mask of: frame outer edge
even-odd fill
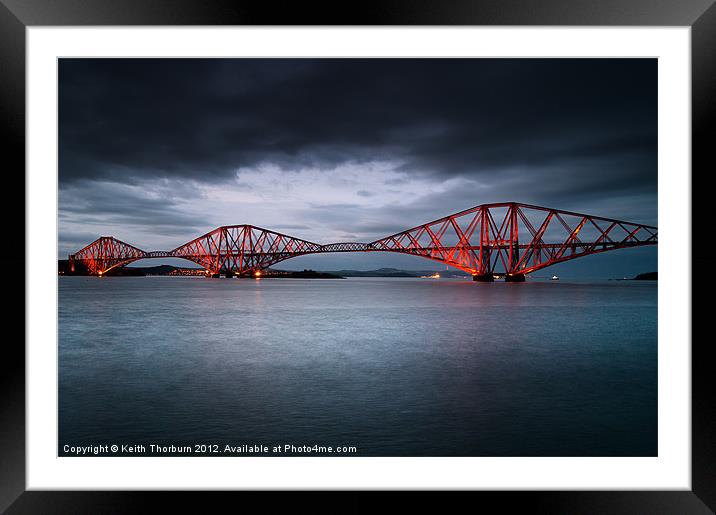
[[[13,246],[16,251],[0,254],[0,269],[5,270],[17,269],[22,259],[24,271],[25,242],[24,207],[25,189],[25,26],[4,4],[0,3],[0,114],[3,148],[2,156],[3,186],[8,195],[5,199],[6,220],[17,220],[21,212],[23,217],[22,231],[15,225]],[[25,352],[24,321],[21,338],[14,332],[6,334],[3,340],[0,380],[0,471],[0,512],[4,511],[25,489]],[[5,327],[17,326],[25,317],[25,274],[5,273],[4,280],[8,286],[2,316]],[[22,204],[9,206],[12,200]]]
[[[441,5],[433,0],[364,0],[351,9],[336,8],[336,3],[305,0],[301,2],[281,0],[263,4],[246,0],[120,0],[2,0],[25,25],[252,25],[429,25],[532,25],[632,25],[689,26],[714,0],[572,0],[452,0]]]
[[[709,198],[697,198],[712,192],[693,188],[694,179],[697,175],[703,178],[708,173],[713,174],[716,169],[716,160],[714,156],[713,141],[716,130],[716,2],[693,23],[691,30],[692,64],[692,241],[698,241],[698,235],[708,234],[710,217]],[[707,329],[701,332],[704,336],[698,337],[695,321],[699,320],[699,326],[712,316],[713,305],[706,296],[712,286],[709,281],[696,281],[692,281],[692,474],[692,490],[711,510],[716,510],[716,422],[716,404],[713,387],[713,359],[708,359],[714,345]],[[703,252],[693,252],[693,270],[707,270],[716,265],[716,260],[713,253]],[[701,294],[701,302],[697,300]]]
[[[0,419],[4,420],[0,428],[0,453],[4,466],[0,468],[0,513],[25,490],[25,435],[24,378],[25,366],[24,345],[10,341],[4,350],[11,355],[2,361],[5,365],[0,382]],[[694,169],[716,169],[709,134],[716,134],[716,98],[716,4],[712,3],[692,24],[692,107],[693,155]],[[6,1],[0,2],[0,67],[3,71],[3,79],[0,83],[0,109],[7,148],[5,156],[12,165],[9,169],[24,169],[25,101],[25,24],[5,5]],[[714,440],[716,432],[716,404],[713,397],[710,364],[706,358],[710,342],[695,340],[693,344],[693,397],[692,484],[693,492],[710,508],[716,507],[716,446]],[[62,15],[63,1],[46,10],[41,21],[57,26],[68,14]],[[694,202],[694,232],[705,229],[699,215],[706,215],[704,205]],[[98,16],[96,12],[83,15],[73,12],[68,20],[80,25],[90,23]],[[673,24],[680,24],[684,6],[674,1],[671,6]],[[4,317],[8,321],[19,315],[24,306],[23,302],[9,308]],[[694,257],[694,267],[716,265],[716,258]],[[695,312],[704,316],[709,306],[693,303]],[[489,15],[484,18],[483,24],[500,23]],[[165,13],[164,24],[170,25],[177,22]],[[554,24],[580,23],[570,17]],[[695,284],[694,293],[703,292],[706,286]],[[16,179],[15,188],[24,188],[24,180]],[[20,278],[12,278],[12,286],[20,288]],[[466,16],[462,23],[475,22],[474,16]],[[640,24],[646,25],[654,21],[646,16]],[[16,428],[7,424],[9,420],[21,422]],[[142,17],[141,9],[134,10],[130,8],[138,18]],[[3,256],[2,263],[7,264],[9,259]],[[404,19],[403,24],[411,24],[410,19]],[[583,497],[575,491],[574,496]],[[231,19],[223,23],[233,23]]]

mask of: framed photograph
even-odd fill
[[[549,2],[526,13],[522,6],[465,3],[440,12],[426,6],[361,12],[355,19],[315,18],[306,10],[269,13],[227,3],[142,6],[5,1],[2,14],[3,107],[15,180],[25,189],[25,307],[25,341],[4,381],[2,509],[19,513],[134,509],[132,491],[150,500],[160,491],[353,490],[469,490],[493,500],[538,511],[710,513],[715,507],[712,403],[704,341],[692,337],[691,237],[702,217],[692,216],[692,168],[714,165],[706,147],[713,129],[716,8],[708,2],[675,3],[659,11],[635,1],[616,9]],[[7,269],[23,268],[12,254]]]

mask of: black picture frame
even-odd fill
[[[691,26],[692,41],[692,170],[692,179],[716,168],[712,147],[716,124],[716,5],[713,0],[609,0],[595,3],[588,0],[510,0],[433,2],[421,0],[365,1],[353,4],[332,3],[329,7],[307,2],[242,2],[223,0],[0,0],[0,109],[3,132],[3,178],[7,194],[22,203],[25,186],[25,29],[32,26],[93,25],[533,25]],[[29,513],[133,513],[157,510],[150,505],[159,501],[165,511],[206,511],[206,507],[220,501],[245,503],[247,498],[255,499],[258,494],[242,492],[204,492],[198,493],[25,491],[25,349],[20,337],[11,337],[8,329],[24,320],[25,278],[8,272],[5,280],[18,301],[7,303],[3,312],[6,320],[0,386],[0,511],[10,514]],[[444,508],[448,502],[469,502],[474,506],[499,505],[501,510],[519,508],[538,513],[713,513],[716,508],[716,402],[711,378],[710,339],[697,337],[695,323],[711,304],[695,302],[696,295],[705,291],[709,279],[692,282],[692,491],[587,491],[471,492],[449,497],[439,495],[429,500]],[[4,270],[17,269],[24,256],[24,229],[19,237],[18,213],[24,213],[24,206],[9,206],[6,200],[6,231],[15,230],[0,259]],[[341,511],[362,511],[383,503],[384,494],[352,492],[342,500]],[[313,512],[319,499],[315,493],[294,493],[259,497],[265,509],[286,501],[289,494],[292,505],[311,504]],[[692,200],[693,235],[705,234],[705,201]],[[692,259],[693,270],[708,270],[715,260],[704,253],[693,255],[684,248],[685,259]],[[421,493],[413,497],[424,507],[427,501]],[[690,342],[671,342],[686,346]]]

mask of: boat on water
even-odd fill
[[[559,278],[559,277],[555,275],[554,274],[551,278],[551,280],[555,281],[560,279]]]

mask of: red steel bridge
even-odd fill
[[[116,268],[141,259],[156,258],[182,258],[199,264],[208,276],[252,276],[272,265],[290,258],[310,254],[346,252],[391,252],[418,256],[443,263],[470,273],[476,281],[491,281],[497,278],[518,282],[524,281],[526,275],[554,264],[581,257],[611,250],[657,244],[657,227],[619,220],[525,204],[512,202],[480,205],[368,243],[353,242],[320,244],[250,225],[221,226],[170,251],[145,251],[110,236],[101,237],[69,257],[70,266],[73,271],[76,263],[82,263],[90,274],[101,276]]]

